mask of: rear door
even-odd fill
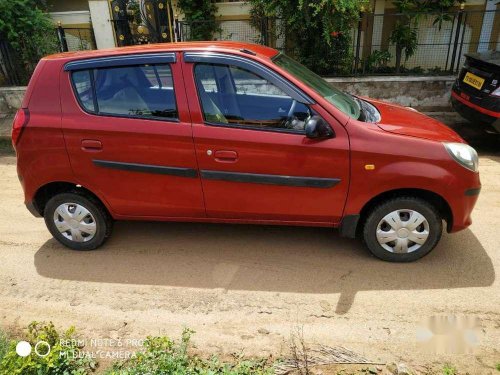
[[[341,218],[349,182],[349,150],[347,134],[342,126],[331,116],[290,83],[257,62],[231,55],[186,53],[183,66],[189,104],[191,110],[196,151],[204,193],[207,215],[215,218],[266,221],[307,222],[322,223],[328,225],[338,222]],[[333,139],[313,140],[305,137],[304,125],[308,117],[314,114],[322,116],[332,127],[337,135]]]
[[[190,119],[180,66],[174,53],[149,55],[125,56],[79,61],[66,64],[61,85],[61,95],[63,114],[63,131],[73,171],[80,183],[107,201],[115,215],[126,217],[200,217],[205,215],[201,185],[198,175]]]

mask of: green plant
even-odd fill
[[[4,332],[0,330],[0,363],[7,352],[8,351],[9,341],[7,336]]]
[[[445,73],[441,67],[437,66],[436,67],[427,69],[428,74],[431,75],[440,75]]]
[[[457,369],[453,366],[450,364],[446,364],[443,366],[442,373],[444,375],[456,375],[457,373]]]
[[[185,329],[182,334],[180,342],[173,341],[166,337],[148,337],[144,344],[144,351],[139,352],[128,361],[115,363],[111,369],[106,372],[107,375],[140,375],[144,374],[157,375],[164,374],[195,375],[210,375],[214,374],[229,375],[268,375],[272,374],[272,368],[268,365],[266,360],[258,361],[250,361],[238,358],[234,364],[221,362],[217,357],[212,357],[208,361],[188,353],[190,339],[193,331]]]
[[[190,28],[189,35],[190,40],[196,41],[199,40],[212,40],[213,36],[219,29],[215,20],[217,7],[211,0],[178,0],[177,5],[184,14],[186,20]]]
[[[395,44],[396,48],[396,73],[399,73],[401,64],[402,57],[403,51],[405,55],[405,60],[413,56],[418,46],[418,42],[417,29],[412,26],[411,22],[404,22],[398,21],[395,26],[391,34],[389,39],[391,43]]]
[[[500,371],[500,363],[497,363],[496,366],[495,365],[497,371]]]
[[[38,61],[43,56],[57,51],[57,39],[52,20],[46,12],[40,8],[40,2],[32,0],[0,0],[0,13],[2,16],[0,19],[0,39],[6,39],[17,54],[23,69],[23,79],[27,81]]]
[[[386,66],[387,62],[392,58],[392,56],[389,51],[385,50],[382,51],[378,50],[374,50],[364,61],[364,67],[367,72],[374,72],[381,68],[381,67]]]
[[[77,347],[77,342],[74,338],[75,331],[72,327],[60,335],[52,323],[47,324],[36,322],[32,322],[28,327],[26,335],[23,339],[29,342],[33,349],[38,342],[44,341],[49,344],[50,348],[47,355],[43,356],[37,355],[34,350],[26,357],[19,356],[16,352],[17,341],[10,341],[7,351],[0,362],[0,375],[13,375],[17,374],[28,375],[36,375],[40,374],[49,375],[82,375],[91,373],[96,366],[96,363],[86,356],[81,355],[81,348]],[[39,352],[46,353],[47,346],[44,344],[40,346]]]
[[[284,39],[284,50],[290,55],[319,74],[325,75],[350,73],[353,58],[351,30],[356,27],[363,7],[369,3],[365,0],[249,0],[251,7],[251,17],[254,27],[270,31],[263,37],[267,43],[272,45],[279,38]]]
[[[444,21],[452,21],[452,17],[444,13],[457,3],[465,3],[465,0],[393,0],[396,9],[399,14],[398,19],[389,39],[390,43],[394,44],[396,48],[396,73],[400,72],[403,53],[405,57],[405,62],[409,58],[414,55],[418,47],[418,34],[417,32],[420,19],[425,16],[430,15],[434,17],[433,24],[438,24],[440,30]]]

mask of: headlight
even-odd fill
[[[455,161],[456,161],[464,167],[474,172],[478,172],[478,157],[477,153],[473,148],[468,145],[461,143],[444,143],[445,148]]]

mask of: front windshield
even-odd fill
[[[358,119],[360,115],[360,107],[353,97],[335,88],[322,78],[301,64],[284,54],[281,53],[273,58],[273,62],[301,81],[306,84],[344,113],[353,118]]]

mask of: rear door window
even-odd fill
[[[156,65],[146,65],[102,68],[73,72],[72,79],[80,102],[86,110],[102,115],[108,115],[124,117],[156,118],[161,119],[177,119],[178,117],[171,68],[166,63]],[[90,86],[90,90],[84,91],[83,87]]]

